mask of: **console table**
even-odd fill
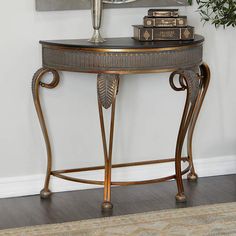
[[[197,175],[194,168],[192,152],[192,141],[194,129],[210,80],[210,71],[207,65],[202,62],[202,55],[204,38],[200,35],[196,35],[194,41],[176,41],[142,42],[136,41],[131,38],[108,38],[105,43],[99,44],[94,44],[90,43],[86,40],[65,40],[41,41],[43,62],[42,68],[37,71],[33,78],[32,85],[33,99],[44,137],[47,151],[47,169],[44,187],[41,193],[41,198],[48,198],[51,194],[49,187],[50,177],[53,176],[67,180],[89,184],[104,185],[104,201],[102,205],[103,209],[112,209],[111,196],[111,185],[128,185],[156,183],[172,179],[176,179],[178,192],[175,199],[179,202],[185,202],[186,200],[182,178],[184,174],[188,173],[188,179],[192,181],[197,180]],[[186,100],[183,113],[176,144],[175,157],[162,160],[156,160],[112,165],[112,156],[116,99],[118,92],[120,78],[120,74],[158,73],[161,72],[171,72],[169,80],[171,87],[176,91],[186,91]],[[59,83],[59,71],[67,71],[93,73],[97,74],[97,85],[98,105],[105,163],[104,166],[96,166],[84,168],[57,170],[52,170],[52,156],[50,142],[40,102],[39,91],[40,87],[51,89],[55,88]],[[120,168],[124,167],[162,163],[168,162],[175,162],[175,172],[173,175],[155,179],[135,181],[112,181],[112,168]],[[72,177],[67,175],[69,173],[86,171],[99,170],[104,168],[105,180],[91,180]],[[111,107],[111,117],[110,126],[109,143],[106,142],[106,135],[103,116],[103,109],[107,109]],[[47,83],[41,80],[47,72],[52,74],[52,81]],[[187,157],[182,157],[182,150],[185,138],[187,141]],[[182,170],[181,165],[182,162],[188,162],[188,167]]]

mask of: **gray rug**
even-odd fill
[[[29,227],[5,230],[0,231],[0,236],[33,236],[37,235],[42,236],[160,236],[168,235],[173,236],[182,236],[186,235],[191,236],[236,235],[236,203],[227,203],[225,204],[210,205],[197,207],[176,209],[129,215],[115,217],[94,219],[67,223],[47,225]]]

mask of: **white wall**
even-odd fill
[[[44,144],[32,100],[31,91],[31,79],[33,74],[41,65],[41,50],[38,41],[42,39],[87,38],[92,34],[90,11],[40,12],[35,11],[34,0],[9,0],[1,1],[0,18],[1,31],[0,36],[0,105],[1,109],[0,124],[0,178],[34,175],[45,173],[45,153]],[[117,109],[114,157],[115,162],[126,161],[131,161],[173,156],[175,147],[176,136],[184,99],[184,93],[172,91],[168,83],[168,74],[152,74],[148,75],[134,75],[122,77]],[[190,24],[196,26],[196,32],[205,36],[204,59],[210,66],[212,71],[212,78],[209,90],[196,129],[194,143],[194,153],[196,159],[200,159],[236,155],[236,96],[234,92],[236,87],[236,63],[235,45],[236,29],[216,29],[212,26],[208,25],[203,26],[199,14],[195,12],[196,7],[182,7],[180,13],[188,15]],[[43,103],[52,141],[53,153],[56,158],[54,168],[78,167],[93,164],[102,163],[103,157],[97,108],[95,75],[91,75],[75,73],[61,73],[61,84],[54,90],[42,89]],[[132,36],[132,25],[142,23],[142,18],[146,13],[148,9],[127,9],[105,10],[102,34],[106,37]]]

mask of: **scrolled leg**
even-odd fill
[[[186,100],[182,117],[178,135],[177,140],[175,156],[175,164],[176,180],[177,184],[178,192],[176,196],[176,201],[179,202],[185,202],[186,200],[186,196],[185,196],[183,183],[181,169],[181,160],[183,144],[185,139],[188,128],[192,118],[197,99],[198,95],[199,87],[199,81],[198,76],[194,71],[190,70],[179,70],[174,72],[173,72],[170,77],[170,84],[172,88],[176,91],[182,91],[187,90],[187,93]],[[175,83],[174,79],[177,75],[179,79],[179,87],[176,86]]]
[[[104,154],[105,167],[104,190],[104,201],[102,205],[102,210],[109,210],[113,208],[111,201],[111,180],[112,158],[113,141],[114,131],[115,108],[116,102],[116,96],[118,92],[119,80],[119,75],[113,74],[99,74],[97,80],[98,105],[99,109],[99,113],[101,129],[103,146]],[[110,129],[109,148],[107,148],[106,134],[105,129],[103,114],[103,108],[107,109],[111,107],[111,116]]]
[[[42,131],[44,138],[47,151],[47,169],[45,181],[44,186],[40,193],[41,198],[45,199],[50,197],[51,196],[51,192],[49,189],[49,183],[51,174],[52,162],[52,158],[51,147],[49,138],[46,125],[41,106],[39,94],[39,89],[40,87],[44,87],[50,89],[51,89],[55,88],[58,84],[60,79],[59,76],[58,72],[55,70],[50,69],[46,68],[41,68],[34,74],[32,82],[32,91],[35,108],[37,113]],[[53,77],[51,82],[49,83],[42,82],[43,77],[48,73],[52,73]]]
[[[211,75],[210,74],[210,70],[207,64],[204,63],[200,65],[200,72],[198,77],[200,81],[199,80],[200,85],[199,87],[199,91],[195,107],[192,120],[191,121],[188,132],[187,143],[188,156],[190,161],[191,167],[190,172],[187,177],[189,181],[197,181],[198,177],[198,175],[197,175],[194,167],[192,151],[192,144],[193,134],[195,127],[201,108],[204,101],[205,96],[207,92],[210,80]]]

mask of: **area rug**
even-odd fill
[[[58,224],[46,225],[14,229],[4,230],[0,231],[0,236],[71,236],[160,236],[168,235],[172,236],[202,236],[231,235],[236,235],[236,203],[227,203],[225,204],[209,205],[205,206],[186,208],[159,211],[122,216],[96,219],[79,221],[75,222]]]

